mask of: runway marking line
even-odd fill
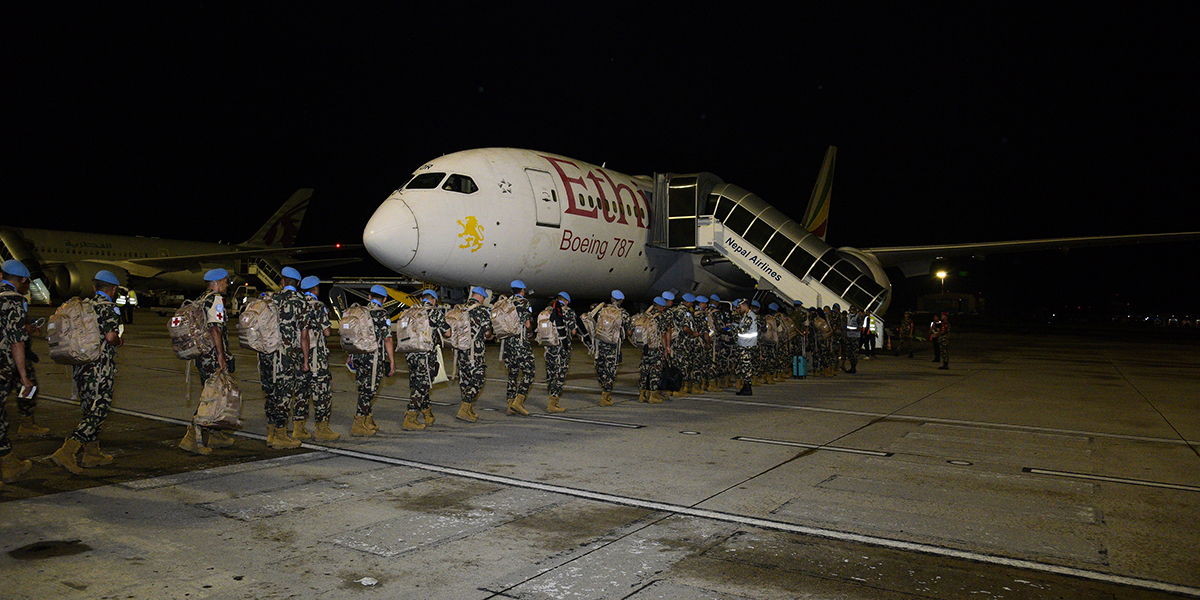
[[[758,443],[820,450],[849,453],[883,457],[892,457],[894,453],[879,451],[867,450],[797,442],[741,436],[734,436],[732,440]]]
[[[1026,467],[1021,470],[1028,473],[1082,479],[1160,488],[1171,489],[1192,492],[1200,492],[1200,487],[1178,484],[1096,475],[1074,472]]]

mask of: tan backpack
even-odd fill
[[[199,405],[193,420],[195,425],[221,429],[233,429],[241,426],[240,413],[242,405],[242,397],[236,382],[229,373],[223,370],[219,370],[208,379],[202,392]]]
[[[79,365],[92,362],[100,358],[104,339],[100,332],[98,319],[92,300],[75,297],[71,299],[59,307],[49,320],[47,328],[50,356],[53,361],[60,364]]]
[[[279,329],[279,310],[275,302],[270,298],[258,298],[250,301],[239,316],[238,329],[239,344],[243,348],[250,349],[260,353],[271,353],[279,350],[282,346],[282,341]]]
[[[339,333],[341,347],[349,354],[356,354],[373,353],[379,348],[379,340],[370,309],[360,304],[356,304],[347,308],[342,316]]]
[[[658,330],[654,316],[648,313],[643,312],[635,315],[631,318],[631,330],[630,341],[639,348],[646,349],[658,349],[662,347],[662,338],[661,334]]]
[[[491,316],[494,334],[498,338],[512,337],[525,333],[521,317],[517,312],[512,296],[504,296],[494,302],[491,308]]]
[[[429,320],[429,310],[437,310],[418,306],[404,310],[397,318],[397,325],[395,351],[402,352],[431,352],[434,348],[433,332]]]
[[[560,344],[558,328],[550,318],[553,305],[552,304],[538,314],[537,325],[537,342],[544,346],[557,346]]]
[[[446,341],[448,345],[455,349],[464,351],[469,350],[473,347],[473,338],[471,334],[470,316],[465,302],[448,310],[445,315],[450,331]]]
[[[195,301],[185,301],[168,322],[168,330],[170,335],[172,348],[179,359],[190,360],[207,354],[213,350],[214,346],[207,325],[207,316],[202,299]]]
[[[594,313],[594,326],[592,333],[598,341],[608,344],[620,344],[622,333],[622,310],[617,306],[610,303],[604,305]]]

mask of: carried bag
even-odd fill
[[[232,376],[224,370],[219,370],[208,379],[201,394],[200,403],[193,420],[195,425],[219,429],[233,429],[241,426],[240,415],[242,404],[241,392]]]
[[[413,307],[403,311],[397,318],[397,323],[395,351],[402,352],[428,352],[434,349],[433,331],[430,325],[428,311],[433,309],[418,307]]]
[[[553,304],[552,304],[538,314],[537,327],[537,334],[536,338],[538,343],[544,346],[558,346],[560,343],[558,327],[551,319],[551,315]]]
[[[341,347],[349,354],[362,354],[375,352],[379,346],[379,340],[370,309],[360,304],[355,304],[346,309],[342,316],[340,324],[339,336]]]
[[[494,302],[491,308],[491,316],[494,335],[500,339],[524,334],[524,328],[512,296],[504,296]]]
[[[661,371],[660,380],[660,389],[668,391],[679,391],[683,383],[683,373],[679,368],[669,365],[664,365]]]
[[[617,344],[621,343],[622,325],[622,310],[614,304],[606,304],[594,313],[594,324],[593,333],[598,341],[608,344]]]
[[[464,303],[447,310],[445,315],[450,331],[446,341],[449,346],[455,349],[464,351],[469,350],[473,347],[469,311]]]
[[[243,348],[253,350],[260,353],[271,353],[279,350],[283,344],[279,330],[279,313],[277,304],[270,298],[257,298],[250,301],[239,317],[238,326],[239,345]]]
[[[179,359],[190,360],[207,354],[213,350],[214,346],[207,325],[207,317],[203,300],[185,301],[168,322],[168,330],[170,335],[172,348]]]
[[[50,356],[53,361],[60,364],[79,365],[92,362],[100,358],[104,339],[99,330],[99,322],[92,300],[75,297],[61,305],[49,319],[47,329]]]
[[[637,347],[641,349],[658,349],[662,347],[662,338],[661,334],[658,330],[655,319],[652,315],[642,312],[631,317],[631,330],[630,341]]]

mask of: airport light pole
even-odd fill
[[[941,294],[944,295],[944,285],[945,279],[947,275],[947,272],[943,270],[944,271],[939,271],[935,274],[939,279],[941,283]]]

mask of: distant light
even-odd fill
[[[945,271],[939,271],[935,274],[939,279],[943,279],[947,276],[947,272]]]

